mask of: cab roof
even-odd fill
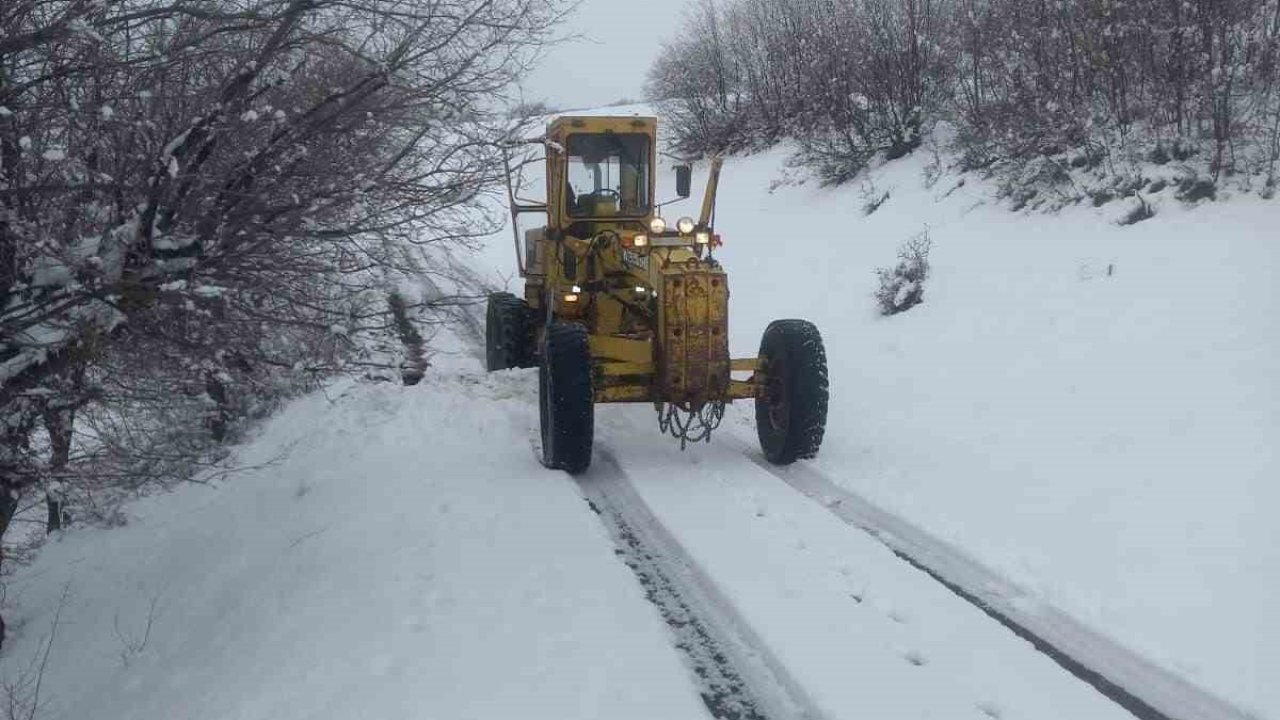
[[[656,134],[657,118],[650,116],[606,116],[566,115],[555,118],[547,126],[547,136],[559,136],[577,132],[584,133],[629,133]]]

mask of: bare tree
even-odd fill
[[[471,243],[491,228],[479,199],[494,180],[494,145],[501,122],[501,100],[562,11],[560,0],[95,0],[16,0],[0,5],[0,432],[0,497],[13,502],[31,487],[130,485],[156,478],[190,476],[198,458],[234,436],[237,420],[258,415],[313,376],[340,369],[362,333],[394,331],[385,295],[395,276],[422,270],[415,247]],[[1,531],[13,512],[0,504]]]
[[[855,176],[872,156],[898,157],[912,150],[926,121],[949,120],[958,128],[958,148],[967,169],[999,165],[1008,185],[1050,186],[1065,201],[1082,197],[1072,172],[1095,176],[1096,198],[1134,192],[1141,164],[1177,162],[1184,167],[1183,198],[1211,195],[1213,183],[1236,176],[1265,178],[1263,193],[1274,194],[1280,149],[1280,100],[1277,96],[1280,8],[1278,0],[1065,0],[726,0],[703,3],[651,71],[649,92],[671,120],[679,149],[693,155],[756,148],[788,137],[800,141],[800,158],[827,181],[842,182]]]

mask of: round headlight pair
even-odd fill
[[[695,221],[689,217],[682,217],[677,222],[676,226],[678,231],[683,235],[692,234],[696,227]],[[654,217],[649,224],[650,231],[654,234],[661,234],[665,232],[667,228],[665,219],[658,217]]]

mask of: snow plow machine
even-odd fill
[[[657,118],[574,116],[553,119],[543,137],[506,143],[504,157],[517,263],[524,285],[522,298],[506,292],[488,296],[485,351],[488,371],[538,366],[542,464],[576,474],[587,470],[592,459],[595,403],[653,403],[661,430],[686,443],[709,440],[732,400],[754,400],[760,445],[769,462],[787,464],[817,453],[825,430],[828,390],[825,348],[816,326],[801,319],[776,320],[765,330],[757,357],[731,359],[727,334],[729,292],[726,272],[713,255],[721,240],[712,226],[721,161],[713,158],[700,218],[683,217],[669,226],[656,203]],[[546,173],[545,202],[521,198],[525,168],[544,162]],[[675,166],[677,199],[690,196],[691,166]],[[520,232],[517,220],[525,213],[546,214],[546,225]],[[513,163],[512,150],[527,144],[544,146],[542,155]]]

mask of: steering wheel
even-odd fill
[[[611,188],[602,188],[594,191],[592,194],[598,197],[605,198],[610,198],[616,201],[620,201],[620,194],[618,191]]]

